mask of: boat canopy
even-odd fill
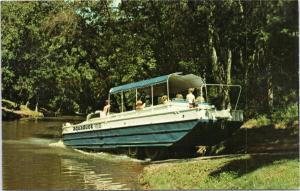
[[[168,83],[169,88],[170,92],[174,92],[190,88],[199,88],[205,83],[203,79],[201,77],[191,74],[184,75],[180,75],[180,73],[173,73],[171,74],[157,77],[137,82],[127,84],[111,88],[109,92],[111,94],[113,94],[125,91],[147,87],[163,83]]]

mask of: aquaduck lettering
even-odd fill
[[[80,125],[82,126],[77,126],[73,127],[73,131],[85,130],[92,129],[93,129],[93,125]]]

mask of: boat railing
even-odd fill
[[[162,111],[162,109],[166,108],[167,111],[168,105],[169,104],[165,104],[163,105],[159,105],[147,107],[144,108],[139,110],[135,110],[123,112],[110,115],[109,115],[105,118],[107,122],[108,121],[112,119],[121,118],[125,118],[138,115],[140,116],[141,115],[152,113],[154,113],[159,110],[160,111]]]
[[[231,121],[243,121],[243,110],[231,110],[230,112],[232,117]]]
[[[208,86],[212,86],[227,87],[235,87],[239,88],[239,92],[235,105],[234,110],[237,110],[237,107],[241,93],[242,87],[240,85],[228,84],[202,84],[201,88],[200,86],[201,92],[202,95],[202,91],[204,86],[206,91],[205,94],[206,92],[206,98],[207,96],[207,88]]]
[[[107,115],[106,117],[100,118],[92,118],[88,119],[89,123],[98,123],[105,122],[105,123],[116,120],[134,118],[139,117],[143,117],[148,115],[152,115],[164,113],[169,112],[173,112],[179,115],[182,111],[194,109],[198,111],[199,110],[207,110],[214,109],[215,107],[206,102],[198,103],[196,107],[194,108],[189,108],[188,102],[184,101],[170,101],[169,103],[146,107],[142,109],[138,110],[133,110],[119,113],[115,113]]]
[[[111,115],[108,115],[105,119],[107,122],[112,120],[115,119],[127,118],[139,116],[141,117],[146,115],[157,114],[171,111],[172,112],[179,112],[179,114],[182,109],[190,110],[188,102],[183,101],[183,102],[172,101],[165,104],[161,104],[159,105],[146,107],[142,109],[123,112]],[[205,102],[197,104],[200,107],[196,107],[193,109],[208,109],[213,108],[215,107],[206,102]]]

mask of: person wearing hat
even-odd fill
[[[195,104],[195,97],[193,93],[194,89],[193,88],[189,88],[188,91],[188,93],[186,97],[186,102],[187,100],[189,104],[189,108],[193,108]]]
[[[164,96],[163,95],[161,99],[162,103],[163,104],[167,104],[168,102],[168,97],[169,96],[165,95]]]
[[[136,103],[136,110],[140,110],[144,108],[145,107],[145,103],[144,103],[140,100],[139,99]]]

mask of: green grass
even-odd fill
[[[140,177],[139,180],[144,189],[299,189],[299,165],[298,156],[276,155],[243,155],[245,156],[233,157],[225,157],[217,159],[211,159],[179,162],[175,163],[153,164],[145,168],[143,173]]]

